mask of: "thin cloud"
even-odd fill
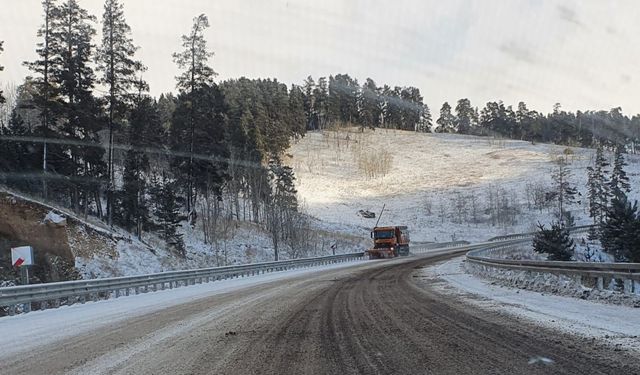
[[[519,44],[515,41],[511,40],[500,45],[498,49],[505,54],[519,61],[526,62],[526,63],[535,64],[539,62],[537,58],[533,54],[529,46],[521,44]]]
[[[565,21],[581,27],[584,27],[584,25],[579,19],[576,12],[572,9],[563,5],[559,5],[557,8],[559,15],[560,18]]]

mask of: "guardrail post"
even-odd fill
[[[623,278],[624,292],[626,294],[633,294],[633,281],[634,280],[625,278],[624,280]]]
[[[575,282],[579,285],[583,285],[582,282],[582,275],[578,274],[576,275],[575,276]]]

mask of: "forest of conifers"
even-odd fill
[[[299,214],[293,171],[281,161],[292,140],[304,136],[306,131],[344,126],[482,135],[586,147],[623,145],[632,153],[640,135],[640,116],[626,117],[620,109],[565,112],[558,103],[548,115],[529,109],[523,101],[514,108],[499,101],[486,103],[480,110],[467,99],[443,104],[438,114],[433,116],[418,88],[381,85],[369,78],[361,82],[345,73],[313,78],[289,86],[274,79],[231,79],[218,82],[204,34],[209,25],[206,15],[197,16],[172,57],[182,73],[175,78],[177,92],[151,97],[143,75],[147,67],[135,57],[138,46],[134,43],[120,0],[106,0],[101,19],[89,13],[75,0],[43,0],[42,25],[37,31],[36,59],[24,63],[32,73],[23,82],[0,93],[1,112],[0,179],[3,185],[55,202],[82,215],[94,215],[110,225],[118,225],[139,235],[146,231],[155,231],[179,253],[185,252],[178,226],[185,220],[215,227],[221,216],[258,223],[271,233],[275,241],[295,241],[296,226],[307,225]]]

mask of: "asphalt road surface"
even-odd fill
[[[365,262],[355,267],[316,272],[200,299],[187,304],[168,308],[143,317],[137,317],[2,360],[0,364],[0,374],[328,374],[640,374],[640,360],[590,340],[547,330],[503,315],[484,311],[431,290],[428,283],[418,277],[414,269],[447,258],[436,256]],[[547,363],[539,358],[548,358],[551,362]]]

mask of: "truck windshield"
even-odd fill
[[[375,231],[374,234],[374,238],[377,239],[386,239],[393,238],[394,236],[394,232],[392,231]]]

